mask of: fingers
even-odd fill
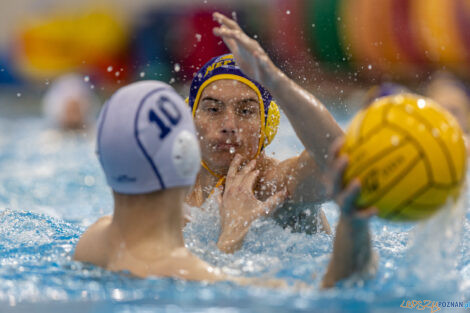
[[[240,154],[236,154],[231,164],[227,173],[227,180],[232,180],[236,175],[240,166],[242,159],[241,155]]]
[[[251,172],[255,167],[256,165],[256,161],[257,160],[253,159],[240,171],[240,175],[241,174],[244,176]]]
[[[361,184],[360,183],[358,179],[354,179],[338,197],[337,202],[341,209],[342,213],[346,215],[346,216],[350,216],[354,213],[356,207],[355,203],[360,193]]]
[[[331,181],[330,192],[331,196],[334,197],[341,191],[343,184],[343,174],[347,167],[348,163],[348,158],[345,156],[343,156],[338,159],[335,162],[332,166],[332,168],[330,172],[331,177]]]
[[[237,50],[236,43],[240,44],[243,48],[248,50],[255,54],[259,54],[263,51],[261,47],[258,42],[250,38],[240,27],[237,23],[229,19],[222,15],[219,15],[222,17],[223,21],[220,26],[213,29],[213,34],[222,38],[233,53],[235,48]]]
[[[258,177],[260,171],[258,170],[254,170],[247,175],[242,183],[251,190],[253,190],[254,185],[257,177]]]
[[[288,194],[286,186],[283,189],[270,197],[264,202],[262,215],[266,216],[271,214],[280,204],[284,202],[287,197]]]
[[[213,30],[214,35],[225,38],[228,38],[239,39],[240,35],[240,32],[236,30],[231,30],[224,26],[220,26],[222,27],[215,27]]]
[[[378,214],[378,209],[375,207],[369,207],[371,208],[363,209],[359,210],[355,215],[357,218],[364,219],[368,219]]]
[[[240,29],[239,25],[233,20],[229,18],[218,12],[215,12],[213,15],[213,19],[219,23],[220,24],[225,26],[230,29],[235,30]]]
[[[378,214],[378,209],[375,207],[371,207],[363,209],[356,206],[356,201],[360,194],[361,186],[360,182],[356,177],[338,197],[336,201],[340,207],[342,215],[349,218],[353,218],[357,220],[367,220],[372,217]]]

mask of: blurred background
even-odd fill
[[[39,98],[59,76],[72,73],[78,74],[86,85],[103,100],[119,87],[133,81],[145,79],[158,79],[172,84],[183,96],[187,95],[188,84],[197,70],[212,57],[227,52],[225,45],[211,33],[215,24],[211,16],[214,11],[219,11],[237,20],[247,33],[258,40],[279,67],[295,80],[326,102],[332,110],[354,112],[370,95],[369,88],[384,82],[392,82],[419,92],[425,90],[437,71],[444,72],[467,91],[466,83],[470,77],[470,0],[253,0],[247,1],[211,0],[131,0],[95,1],[62,0],[17,0],[10,2],[2,1],[0,13],[0,115],[7,109],[9,115],[31,111],[41,111]]]

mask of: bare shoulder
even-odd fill
[[[219,269],[210,265],[197,257],[185,248],[181,248],[176,250],[168,257],[154,265],[154,273],[158,276],[169,276],[176,277],[187,280],[202,281],[214,282],[224,280],[228,277]]]
[[[276,185],[276,189],[284,187],[285,185],[289,183],[289,178],[295,175],[301,161],[302,153],[301,155],[292,157],[281,161],[271,157],[264,156],[260,163],[262,163],[261,168],[262,175],[261,175],[266,183]]]
[[[87,229],[81,237],[78,242],[75,250],[74,257],[75,260],[94,264],[105,267],[109,248],[109,241],[107,233],[112,220],[112,216],[106,216],[101,218]]]
[[[276,178],[276,177],[279,173],[280,167],[281,169],[282,162],[277,159],[269,157],[268,157],[264,155],[264,156],[257,161],[258,162],[257,166],[261,173],[263,173],[259,176],[262,176],[265,180],[270,181]]]

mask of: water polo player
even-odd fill
[[[214,29],[214,34],[221,37],[233,54],[214,58],[199,71],[192,82],[188,102],[191,108],[200,142],[203,166],[197,176],[195,184],[187,199],[187,204],[199,206],[208,198],[216,187],[223,191],[220,199],[221,231],[217,245],[222,251],[233,252],[240,248],[253,220],[271,214],[279,204],[321,202],[331,196],[337,201],[342,209],[336,234],[334,252],[322,286],[330,287],[337,281],[353,274],[366,272],[377,263],[373,261],[367,220],[375,210],[365,209],[358,213],[354,204],[361,186],[356,180],[343,188],[341,179],[347,160],[337,157],[337,149],[329,153],[333,142],[343,136],[343,132],[327,109],[312,95],[291,80],[275,66],[257,42],[246,35],[236,22],[216,12],[214,18],[221,26]],[[279,119],[279,112],[267,88],[271,92],[285,113],[306,149],[299,156],[280,162],[266,156],[262,150],[274,137]],[[311,213],[318,216],[319,228],[329,232],[329,225],[321,209]],[[332,193],[326,191],[324,177],[329,179]]]
[[[227,277],[189,252],[184,245],[182,233],[182,204],[199,168],[199,146],[194,134],[194,127],[188,108],[184,102],[169,85],[154,81],[146,81],[129,85],[118,90],[107,103],[101,114],[98,127],[97,153],[108,183],[113,190],[114,204],[114,214],[100,219],[83,234],[76,247],[74,259],[94,264],[112,271],[127,271],[139,277],[154,276],[169,276],[192,280],[218,281]]]
[[[343,133],[331,115],[317,99],[290,80],[270,62],[264,67],[250,63],[256,56],[252,55],[237,60],[248,64],[236,64],[232,54],[215,57],[199,70],[192,82],[188,102],[191,108],[200,142],[202,154],[202,167],[197,177],[195,185],[187,199],[188,204],[199,207],[217,187],[225,184],[222,205],[222,230],[218,244],[219,248],[226,252],[233,252],[240,247],[252,221],[260,216],[270,214],[280,203],[285,204],[278,212],[283,212],[299,204],[309,204],[323,202],[326,198],[324,183],[324,173],[328,148],[333,140]],[[274,139],[279,121],[279,110],[270,93],[263,85],[273,92],[307,150],[298,156],[280,162],[265,155],[264,148]],[[311,213],[311,228],[330,232],[330,228],[324,214],[318,206]],[[251,210],[239,205],[244,202],[252,201]],[[240,164],[246,164],[243,170],[239,171]]]
[[[44,114],[49,123],[55,127],[65,130],[80,130],[85,129],[91,126],[95,118],[94,113],[99,101],[97,96],[83,80],[83,78],[76,74],[66,74],[55,80],[45,94],[42,100]]]

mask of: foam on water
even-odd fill
[[[82,312],[144,312],[156,310],[174,312],[207,312],[224,308],[230,312],[251,311],[311,311],[318,308],[335,312],[348,311],[367,312],[376,309],[396,312],[403,300],[422,299],[450,301],[467,301],[470,293],[470,230],[467,194],[456,207],[448,207],[428,221],[418,224],[402,224],[373,219],[370,224],[373,235],[373,246],[380,256],[378,272],[374,279],[367,281],[347,281],[328,291],[317,290],[326,268],[332,248],[333,237],[325,234],[308,235],[284,229],[268,218],[256,221],[248,234],[241,250],[232,255],[224,254],[217,249],[216,242],[220,229],[217,204],[214,200],[208,201],[203,209],[191,208],[193,219],[183,230],[187,246],[194,254],[234,275],[283,278],[292,284],[296,279],[308,283],[313,287],[303,291],[286,290],[273,290],[256,287],[242,287],[226,282],[213,285],[168,279],[152,278],[141,280],[72,261],[73,249],[84,229],[99,217],[112,212],[112,198],[94,153],[93,135],[60,134],[47,128],[39,119],[25,118],[17,121],[0,120],[0,306],[14,312],[27,311],[31,308],[45,312],[64,310]],[[279,142],[270,147],[281,158],[293,155],[300,150],[298,141],[284,120],[281,124]],[[322,206],[333,228],[338,218],[337,208],[332,202]]]

